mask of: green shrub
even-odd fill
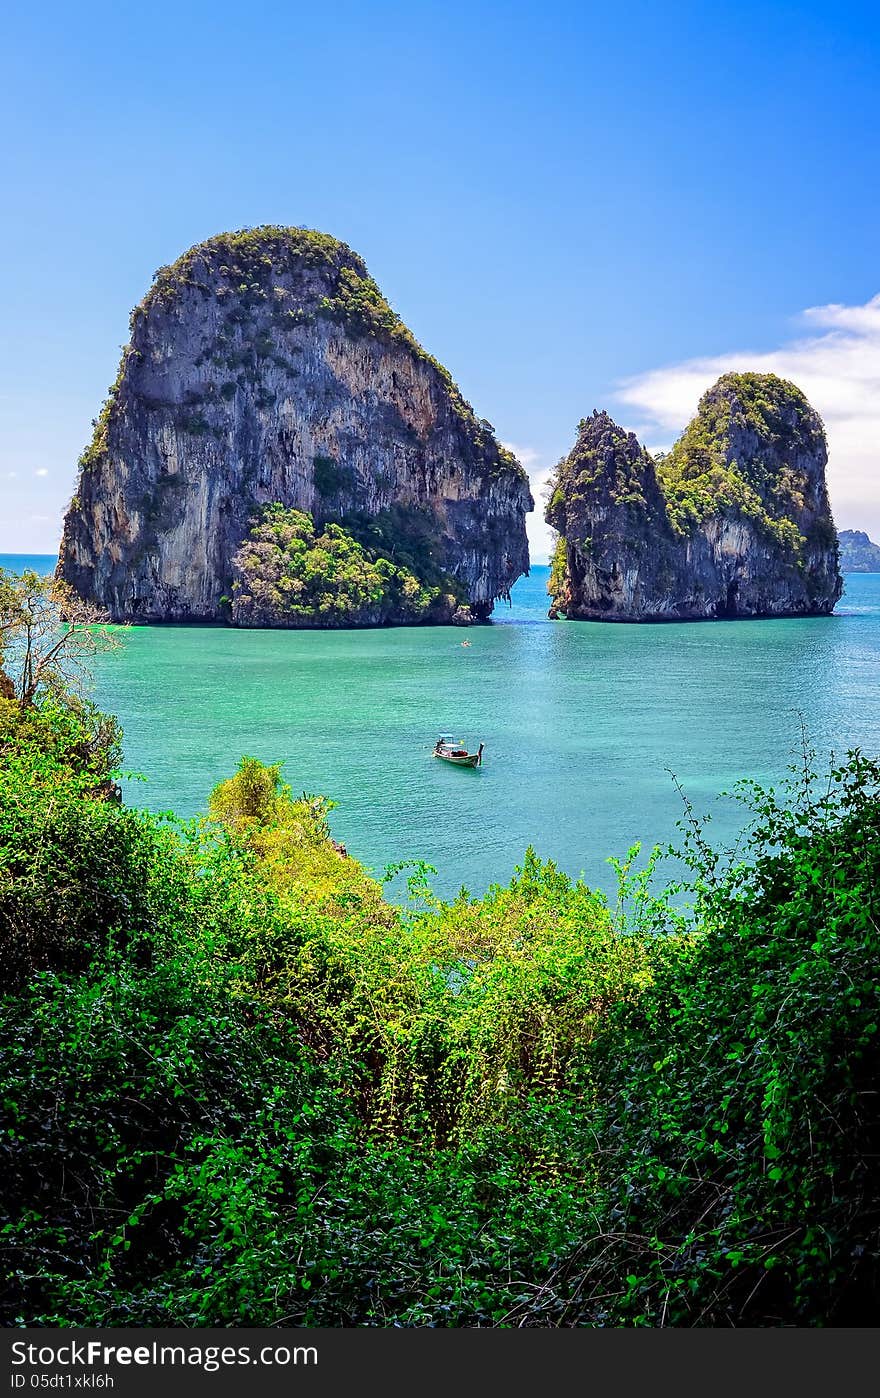
[[[375,625],[392,621],[430,620],[441,609],[449,610],[454,593],[447,602],[440,588],[388,558],[377,548],[365,546],[349,529],[332,522],[318,528],[311,515],[276,504],[265,506],[233,559],[233,620],[244,625]]]

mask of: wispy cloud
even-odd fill
[[[527,472],[531,473],[540,463],[540,453],[536,450],[527,446],[507,441],[502,443],[504,447],[515,455]]]
[[[829,445],[829,482],[835,516],[839,527],[866,527],[875,539],[880,537],[880,293],[862,306],[828,305],[806,309],[799,319],[806,333],[770,351],[736,351],[717,356],[691,359],[622,381],[614,396],[638,417],[628,424],[650,446],[668,446],[692,415],[702,393],[722,372],[749,370],[773,372],[797,383],[825,421]]]
[[[48,476],[48,468],[39,468],[34,471],[35,476],[40,477],[44,477]]]

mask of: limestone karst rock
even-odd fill
[[[865,531],[853,530],[841,530],[839,534],[841,572],[863,572],[876,573],[880,572],[880,546],[871,540]]]
[[[559,535],[550,581],[552,616],[627,621],[645,621],[829,614],[842,593],[837,540],[826,487],[827,450],[822,422],[798,388],[772,374],[725,374],[701,399],[697,414],[668,455],[653,457],[603,412],[581,421],[575,446],[555,471],[546,518]]]
[[[463,608],[483,619],[529,565],[524,514],[533,507],[526,476],[512,454],[497,442],[490,424],[477,418],[444,369],[421,348],[384,299],[357,254],[326,234],[270,226],[211,238],[156,274],[154,285],[132,315],[130,340],[114,387],[99,417],[65,521],[58,571],[81,595],[104,605],[114,619],[142,621],[226,620],[259,625],[375,624],[386,621],[446,620]],[[324,617],[301,576],[323,558],[333,575],[343,554],[342,581],[353,581],[359,604],[347,610],[341,582]],[[265,511],[278,507],[308,516],[310,560],[304,564],[302,530],[282,531],[267,544]]]

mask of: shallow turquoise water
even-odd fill
[[[126,787],[129,802],[189,815],[203,808],[211,785],[234,769],[243,752],[283,764],[293,789],[327,793],[338,802],[331,825],[350,851],[379,872],[391,861],[419,857],[438,867],[437,888],[448,895],[463,883],[477,893],[493,880],[506,880],[530,843],[570,872],[607,887],[612,883],[605,860],[639,838],[647,844],[672,838],[682,809],[670,775],[671,768],[699,810],[712,810],[715,837],[730,837],[739,825],[738,808],[716,795],[743,775],[770,781],[781,778],[798,742],[800,712],[820,753],[856,745],[880,753],[880,575],[850,575],[838,615],[829,619],[628,626],[546,620],[546,569],[537,568],[515,588],[513,609],[498,608],[496,623],[487,627],[331,632],[258,632],[205,627],[132,628],[123,650],[100,661],[94,698],[123,719],[127,765],[149,779]],[[431,745],[441,730],[486,746],[482,771],[455,770],[430,758]]]

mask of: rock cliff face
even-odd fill
[[[772,375],[727,374],[704,395],[694,419],[669,455],[653,457],[603,412],[582,421],[573,451],[557,467],[546,518],[560,536],[551,571],[551,616],[624,621],[645,621],[829,614],[842,593],[837,541],[826,488],[827,450],[822,422],[797,387]]]
[[[132,315],[131,336],[117,379],[81,460],[79,481],[65,521],[58,571],[81,595],[104,605],[115,620],[166,621],[224,620],[263,625],[327,624],[297,608],[284,610],[285,587],[263,589],[276,603],[253,609],[253,586],[239,606],[234,561],[250,538],[261,544],[261,510],[277,505],[303,513],[319,531],[331,525],[366,549],[369,565],[404,554],[432,595],[432,606],[409,607],[402,586],[387,605],[352,610],[350,623],[449,619],[453,609],[483,619],[529,565],[524,516],[533,506],[525,473],[463,399],[446,371],[421,348],[382,297],[356,253],[327,235],[294,229],[264,228],[212,238],[158,273],[153,287]],[[287,564],[275,554],[270,563],[275,583]]]

